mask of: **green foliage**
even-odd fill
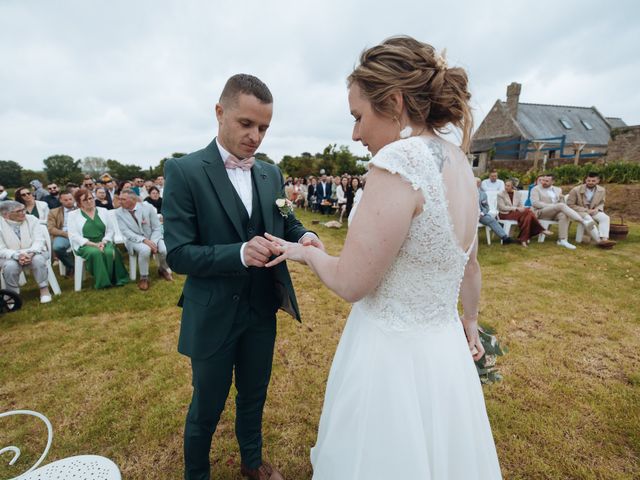
[[[136,177],[144,177],[141,167],[137,165],[127,164],[122,164],[116,160],[110,159],[106,161],[107,170],[113,177],[119,181],[131,180]]]
[[[6,188],[12,188],[20,186],[22,181],[21,172],[22,174],[22,168],[17,162],[9,160],[0,160],[0,183]]]
[[[276,163],[266,154],[261,152],[257,152],[255,155],[255,159],[263,161],[267,163],[274,164]]]
[[[45,169],[44,170],[49,180],[58,184],[63,185],[69,182],[80,183],[83,177],[80,165],[81,160],[74,160],[71,156],[65,155],[53,155],[44,160]]]
[[[47,174],[43,171],[36,171],[27,169],[23,169],[21,173],[21,186],[27,186],[33,180],[38,180],[42,182],[42,183],[45,188],[48,183],[48,179]]]
[[[588,163],[578,166],[571,164],[564,165],[545,171],[554,175],[556,184],[561,184],[565,185],[581,183],[589,172],[594,172],[599,173],[604,183],[612,183],[627,184],[640,182],[640,164],[621,162],[613,162],[605,164],[596,164]],[[534,182],[538,175],[546,173],[542,171],[531,171],[523,173],[504,169],[498,169],[498,174],[499,178],[504,180],[514,178],[520,180],[520,185],[525,186]],[[489,177],[486,173],[482,178]]]
[[[360,175],[365,173],[366,169],[361,163],[364,161],[368,161],[369,157],[358,157],[352,154],[347,146],[342,145],[339,147],[335,144],[331,144],[324,148],[323,153],[317,153],[313,156],[308,152],[304,152],[298,156],[285,155],[279,164],[279,166],[285,176],[298,177],[306,177],[312,175],[319,175],[321,170],[325,170],[326,174],[331,175],[341,175],[345,173],[355,175]]]

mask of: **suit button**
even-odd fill
[[[253,227],[249,227],[247,231],[248,233],[248,235],[253,235],[255,233],[255,229]]]
[[[239,301],[240,297],[239,295],[235,294],[234,294],[232,298],[233,298],[234,301]]]

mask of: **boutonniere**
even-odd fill
[[[279,212],[282,217],[287,218],[293,211],[293,203],[289,200],[285,198],[278,198],[275,202],[276,207],[277,207]]]

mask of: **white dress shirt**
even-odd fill
[[[505,190],[504,182],[500,179],[496,179],[493,183],[489,177],[481,182],[481,189],[486,192],[494,191],[499,192]]]
[[[251,170],[244,170],[240,168],[236,168],[234,169],[225,169],[227,173],[228,177],[246,209],[249,217],[252,215],[252,183]],[[216,137],[216,142],[223,162],[225,162],[230,155],[221,145]]]
[[[244,170],[240,168],[234,169],[225,169],[227,173],[228,177],[246,209],[247,213],[251,218],[252,210],[252,183],[251,170]],[[223,162],[229,157],[230,153],[224,149],[216,137],[216,143]],[[242,265],[246,268],[249,268],[244,259],[244,252],[247,242],[242,244],[240,251],[240,257]],[[313,232],[307,232],[297,241],[300,242],[306,236],[311,236],[318,238]]]

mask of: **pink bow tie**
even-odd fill
[[[251,169],[255,162],[255,157],[249,157],[241,160],[233,155],[229,155],[225,161],[224,165],[226,169],[234,169],[239,168],[245,171],[247,171]]]

